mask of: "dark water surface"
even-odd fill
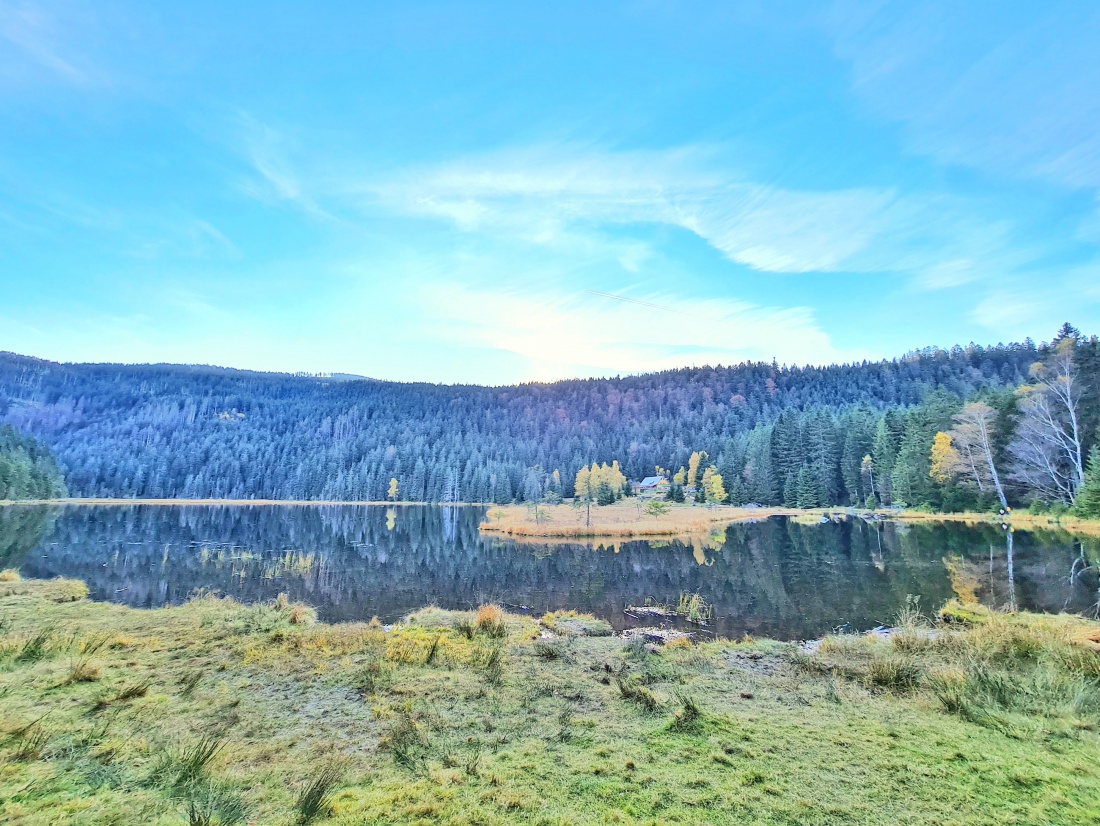
[[[855,630],[890,623],[909,595],[920,595],[923,608],[934,609],[957,593],[976,595],[984,604],[1046,611],[1085,610],[1097,601],[1095,576],[1070,577],[1076,559],[1098,557],[1098,543],[1061,532],[1015,532],[1010,555],[1005,533],[996,526],[969,527],[958,524],[867,523],[859,519],[808,525],[781,517],[720,529],[708,539],[663,542],[629,541],[615,547],[567,542],[528,544],[478,534],[483,508],[347,506],[139,506],[0,507],[0,568],[15,567],[26,577],[74,577],[86,581],[93,597],[146,608],[181,603],[200,588],[247,601],[271,599],[281,592],[315,606],[324,621],[393,619],[427,604],[464,609],[489,600],[537,615],[548,609],[575,608],[606,618],[617,628],[645,624],[624,615],[624,608],[650,601],[675,604],[680,594],[701,594],[717,613],[708,630],[726,636],[754,635],[785,639],[812,638],[844,624]]]

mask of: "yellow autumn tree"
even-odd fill
[[[391,478],[387,494],[387,498],[393,501],[397,501],[399,494],[399,486],[397,478]]]
[[[681,468],[675,473],[673,477],[673,481],[675,484],[682,485],[684,484],[686,475],[686,470],[682,465]]]
[[[948,433],[938,432],[934,438],[930,454],[930,470],[929,475],[936,481],[942,483],[948,481],[956,472],[960,464],[960,457],[952,442],[952,438]]]
[[[593,497],[596,484],[593,483],[591,472],[588,466],[586,465],[577,471],[574,484],[574,495],[575,499],[585,501],[589,500]]]
[[[704,471],[702,479],[702,485],[707,501],[720,503],[726,499],[727,493],[724,487],[724,480],[720,473],[717,472],[716,466],[712,465]]]
[[[696,485],[698,479],[698,475],[701,462],[706,458],[706,453],[697,451],[691,454],[688,465],[686,481],[686,485],[690,487]]]

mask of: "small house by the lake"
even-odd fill
[[[634,484],[634,491],[639,494],[650,493],[662,493],[667,491],[670,485],[668,479],[663,476],[649,476]]]

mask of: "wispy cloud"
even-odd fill
[[[892,188],[854,188],[835,190],[795,190],[743,180],[720,163],[713,148],[690,147],[656,151],[621,151],[563,145],[499,151],[409,170],[382,180],[351,176],[342,193],[371,199],[393,213],[445,220],[464,232],[546,245],[575,242],[575,233],[631,225],[670,225],[694,233],[734,262],[762,272],[779,273],[885,272],[909,276],[918,287],[940,289],[1004,275],[1042,254],[1014,237],[1012,221],[986,215],[990,206],[935,192],[900,193]]]
[[[642,372],[696,364],[736,363],[746,359],[777,360],[788,363],[817,364],[864,358],[865,352],[839,350],[819,327],[811,310],[804,307],[766,307],[730,300],[686,300],[663,294],[644,294],[634,302],[611,302],[598,295],[544,290],[537,292],[437,284],[421,289],[417,296],[439,322],[431,326],[435,335],[448,344],[505,351],[522,357],[527,363],[526,379],[550,380],[573,376],[601,376],[624,372]],[[669,309],[685,317],[670,323]]]
[[[333,216],[319,206],[315,195],[303,182],[293,158],[294,148],[293,141],[285,132],[258,120],[249,114],[243,112],[237,120],[236,144],[249,166],[250,174],[241,180],[240,187],[247,194],[269,204],[284,202],[292,204],[312,215],[329,220],[335,220]]]
[[[734,179],[708,164],[711,151],[696,146],[658,151],[614,151],[568,146],[542,146],[492,153],[405,172],[388,180],[360,182],[361,192],[402,213],[446,219],[467,232],[502,233],[536,243],[554,242],[578,224],[624,225],[634,223],[668,224],[695,233],[734,261],[759,270],[775,272],[835,271],[842,269],[885,228],[881,218],[896,196],[891,190],[853,189],[831,192],[793,191]]]
[[[826,18],[838,55],[850,62],[852,90],[873,112],[904,124],[909,148],[949,163],[974,167],[1004,176],[1037,178],[1072,187],[1100,187],[1100,100],[1095,90],[1100,87],[1100,8],[1096,3],[1062,2],[1016,5],[944,2],[887,2],[872,4],[840,1]]]
[[[43,73],[64,83],[80,87],[86,87],[106,80],[107,74],[91,61],[79,46],[70,27],[66,26],[55,16],[50,14],[39,4],[0,2],[0,41],[6,41],[12,49],[6,60],[0,59],[0,79],[19,81]]]

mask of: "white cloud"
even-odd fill
[[[575,252],[589,254],[593,245],[619,243],[619,237],[604,230],[630,225],[661,224],[681,228],[699,236],[730,260],[762,272],[785,273],[828,272],[886,272],[913,276],[920,287],[938,289],[1002,275],[1041,254],[1022,246],[1010,221],[984,217],[991,207],[956,196],[922,193],[903,195],[891,188],[853,188],[829,191],[796,190],[739,180],[729,171],[720,171],[713,151],[698,147],[651,151],[614,151],[578,146],[545,146],[488,153],[408,170],[383,180],[347,175],[336,197],[351,197],[402,215],[446,220],[463,232],[540,245],[573,246]]]
[[[699,148],[612,152],[565,146],[503,151],[414,170],[381,182],[365,182],[359,192],[379,199],[383,205],[406,214],[446,219],[466,232],[501,233],[535,243],[555,242],[577,224],[661,223],[683,228],[700,236],[732,260],[759,270],[778,272],[834,271],[843,269],[887,227],[881,218],[896,196],[891,190],[851,189],[832,192],[795,191],[733,180],[708,168],[708,152]]]
[[[418,299],[438,321],[430,329],[446,345],[494,349],[515,354],[527,361],[526,379],[545,381],[571,377],[598,376],[675,368],[690,364],[730,364],[750,359],[771,360],[795,364],[822,364],[869,357],[864,351],[840,351],[818,326],[809,308],[762,307],[731,300],[682,300],[666,295],[649,294],[630,297],[660,306],[643,306],[593,294],[564,295],[547,291],[520,291],[437,284],[419,290]]]

